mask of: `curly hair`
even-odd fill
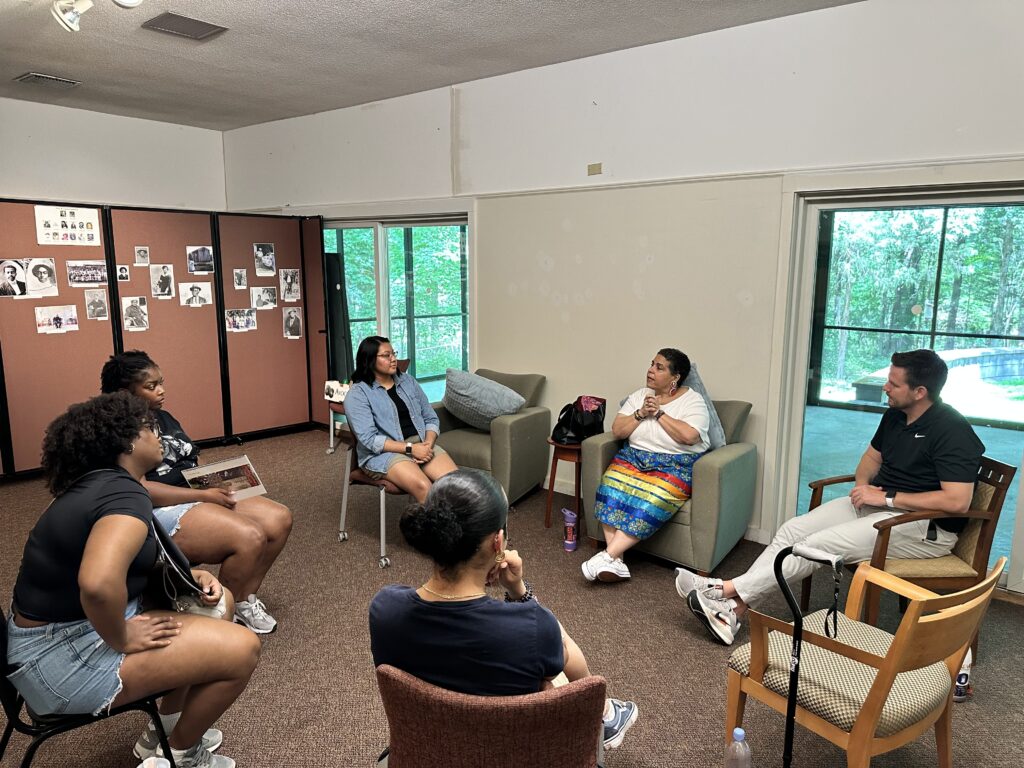
[[[143,373],[148,369],[157,367],[156,363],[150,358],[146,352],[139,350],[130,350],[111,356],[101,369],[101,393],[110,393],[129,389],[143,378]]]
[[[150,419],[148,406],[143,400],[125,392],[98,395],[85,402],[73,405],[47,427],[43,441],[41,462],[47,487],[55,496],[64,492],[84,474],[93,470],[116,467],[119,456],[127,451]]]

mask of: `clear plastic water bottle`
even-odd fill
[[[953,698],[954,702],[962,702],[966,700],[970,692],[970,674],[972,663],[972,652],[969,647],[961,668],[957,676],[955,685]]]
[[[752,768],[752,753],[749,744],[746,742],[744,729],[736,727],[733,731],[733,740],[726,749],[725,760],[724,764],[726,768]]]
[[[564,520],[564,540],[563,544],[565,551],[570,552],[575,551],[577,547],[577,515],[571,509],[563,508],[562,512]]]

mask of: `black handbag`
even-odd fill
[[[150,523],[158,546],[157,559],[157,568],[161,579],[164,596],[170,603],[170,607],[178,612],[221,618],[226,611],[226,595],[222,594],[221,599],[216,605],[208,605],[202,600],[203,589],[191,574],[191,563],[159,522],[154,517]]]
[[[561,411],[554,427],[551,438],[555,442],[562,444],[578,444],[587,438],[603,432],[606,407],[606,402],[604,398],[586,395],[581,395],[572,403],[567,404]]]

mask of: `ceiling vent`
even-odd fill
[[[78,86],[82,82],[66,78],[35,72],[29,72],[15,78],[15,81],[31,85],[35,85],[59,89],[69,89]]]
[[[141,25],[143,28],[196,40],[204,40],[228,30],[228,28],[212,24],[171,12],[166,12],[145,22]]]

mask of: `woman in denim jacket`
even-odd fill
[[[419,504],[425,500],[433,482],[456,469],[455,464],[443,449],[435,445],[440,430],[438,418],[422,389],[412,376],[399,372],[397,357],[389,340],[380,336],[370,336],[362,341],[357,349],[352,388],[345,399],[345,410],[349,425],[357,440],[356,455],[358,464],[366,474],[375,479],[386,479],[414,497]]]

